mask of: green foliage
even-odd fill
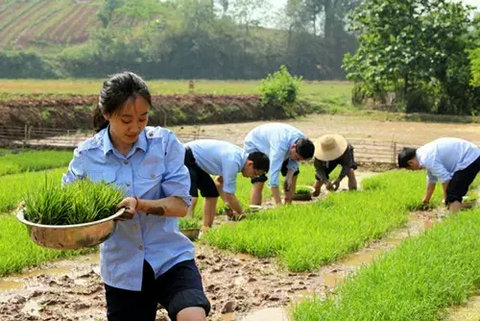
[[[66,166],[70,161],[72,156],[72,152],[68,151],[22,151],[21,153],[15,154],[10,153],[0,156],[0,176],[8,174],[12,174],[30,171],[36,171],[53,168]]]
[[[47,60],[40,55],[34,52],[24,51],[0,51],[0,68],[1,72],[0,76],[3,78],[27,78],[33,75],[37,78],[56,78],[60,75]]]
[[[468,39],[470,20],[469,15],[471,8],[458,3],[441,0],[393,0],[387,1],[367,0],[357,8],[352,16],[352,30],[360,33],[359,39],[360,47],[354,55],[346,54],[344,60],[344,67],[347,72],[347,78],[355,81],[354,103],[371,98],[374,104],[382,106],[389,102],[385,100],[387,92],[395,96],[394,104],[401,110],[445,113],[454,114],[468,114],[480,106],[479,94],[469,86],[470,68],[466,52],[472,44]]]
[[[255,215],[251,215],[234,226],[221,226],[209,231],[204,238],[207,243],[236,252],[246,252],[261,257],[274,256],[290,270],[295,271],[315,270],[321,265],[327,264],[363,246],[367,241],[381,237],[392,228],[400,226],[408,220],[408,211],[419,203],[425,188],[425,174],[416,172],[395,171],[364,180],[364,191],[360,192],[337,193],[329,194],[327,198],[319,202],[302,206],[283,207],[261,212]],[[439,205],[439,192],[434,199],[434,204]]]
[[[179,218],[179,226],[180,230],[197,229],[202,227],[202,223],[200,219],[196,217],[192,218]]]
[[[0,215],[0,258],[0,275],[5,275],[21,271],[24,267],[34,266],[44,262],[60,258],[66,258],[81,254],[90,253],[96,249],[85,249],[73,251],[56,250],[40,247],[30,240],[25,226],[16,219],[16,217],[10,214]]]
[[[345,31],[346,14],[358,4],[360,0],[350,0],[336,1],[333,6],[330,1],[317,2],[313,5],[308,1],[298,1],[293,5],[289,5],[286,13],[280,12],[273,15],[264,15],[257,10],[269,10],[267,2],[256,0],[217,1],[199,0],[158,1],[154,0],[102,0],[72,2],[68,0],[46,0],[42,1],[20,1],[14,6],[7,2],[0,2],[0,11],[3,15],[0,24],[0,49],[15,50],[29,49],[38,55],[29,57],[28,63],[37,65],[33,69],[27,64],[19,64],[16,68],[1,68],[0,77],[29,77],[33,78],[56,77],[103,77],[121,70],[131,70],[147,78],[204,79],[258,79],[263,77],[275,67],[284,64],[289,66],[290,70],[309,79],[341,79],[345,76],[340,64],[344,53],[355,51],[357,44],[355,36]],[[274,18],[280,28],[261,27],[261,21],[273,24],[262,16]]]
[[[60,181],[62,174],[66,171],[66,167],[53,170],[40,172],[26,172],[18,174],[1,176],[0,179],[0,213],[11,210],[17,207],[27,194],[35,192],[39,186],[41,186],[46,180]]]
[[[38,188],[37,191],[28,193],[25,199],[25,219],[34,223],[49,225],[66,225],[86,223],[100,220],[109,216],[115,212],[116,206],[123,198],[123,192],[104,182],[92,182],[85,179],[77,180],[71,184],[63,186],[57,183],[53,183],[45,178],[45,183]]]
[[[286,66],[282,65],[279,70],[272,74],[269,74],[266,78],[262,80],[259,89],[261,99],[263,104],[267,106],[274,106],[283,108],[283,113],[288,116],[295,116],[292,106],[297,100],[299,90],[302,80],[302,76],[292,76],[288,71]]]
[[[331,320],[439,320],[445,317],[445,308],[463,303],[474,290],[479,288],[480,252],[480,211],[477,209],[449,217],[446,221],[419,237],[405,241],[395,250],[385,255],[368,267],[362,269],[336,292],[336,296],[322,302],[317,298],[303,301],[294,310],[294,320],[300,321]]]
[[[476,87],[480,87],[480,48],[475,48],[477,49],[472,50],[469,55],[469,58],[471,62],[471,72],[472,74],[471,85]]]

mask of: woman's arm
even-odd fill
[[[145,213],[159,216],[172,217],[183,217],[187,214],[188,206],[182,198],[172,196],[164,198],[155,200],[150,200],[140,199],[133,197],[127,197],[118,204],[117,208],[125,207],[126,209],[124,216],[131,218],[138,211],[145,212]]]

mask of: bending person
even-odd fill
[[[250,131],[245,138],[244,143],[244,148],[247,153],[257,152],[258,151],[267,155],[270,160],[270,177],[268,186],[271,188],[276,205],[282,204],[279,188],[279,177],[280,173],[286,177],[284,187],[285,199],[285,203],[291,203],[295,192],[297,178],[299,171],[298,161],[308,160],[314,155],[314,145],[303,133],[294,127],[286,124],[278,123],[269,123],[257,127]],[[257,205],[261,205],[262,199],[262,192],[264,184],[267,179],[267,175],[262,175],[252,178],[251,204]]]
[[[405,168],[411,170],[417,170],[426,169],[428,179],[426,192],[422,203],[428,204],[433,194],[437,180],[442,183],[444,202],[451,212],[456,212],[462,208],[468,207],[472,204],[462,204],[462,199],[466,194],[471,183],[472,183],[480,169],[480,148],[474,144],[465,140],[456,138],[440,138],[429,143],[417,149],[411,148],[404,148],[398,155],[398,164],[400,168]]]
[[[269,171],[269,158],[263,153],[259,152],[255,152],[248,154],[241,148],[228,142],[217,140],[204,139],[190,142],[186,144],[185,163],[190,173],[191,185],[190,194],[193,198],[192,205],[189,210],[193,216],[198,196],[198,189],[205,199],[204,208],[204,229],[208,229],[213,224],[218,196],[221,196],[224,201],[227,205],[235,214],[229,211],[227,213],[236,216],[243,214],[243,210],[238,200],[235,195],[236,187],[237,174],[241,172],[244,177],[253,177],[261,175]],[[210,175],[219,175],[214,181]]]
[[[326,185],[327,190],[337,190],[343,178],[346,176],[348,177],[348,184],[349,190],[357,190],[357,185],[354,170],[357,169],[357,165],[354,160],[354,148],[342,135],[323,135],[315,141],[315,153],[314,157],[315,177],[316,180],[313,186],[314,190],[311,196],[318,196],[320,193],[322,185]],[[337,179],[332,182],[328,179],[330,174],[338,165],[341,165],[342,169]]]
[[[128,196],[118,205],[126,207],[130,219],[118,222],[115,231],[100,247],[100,272],[105,288],[108,321],[127,320],[155,321],[158,302],[167,309],[170,319],[180,321],[205,320],[211,306],[204,293],[201,276],[194,261],[194,246],[178,229],[178,217],[185,216],[190,203],[188,170],[184,165],[184,148],[171,131],[158,127],[146,127],[151,106],[151,95],[144,81],[134,73],[125,72],[114,75],[103,83],[94,120],[98,134],[84,142],[74,151],[74,157],[62,179],[65,184],[83,178],[110,183],[124,190]]]

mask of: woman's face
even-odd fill
[[[132,97],[127,100],[118,112],[110,114],[103,114],[104,118],[110,122],[110,135],[113,143],[116,148],[120,148],[131,147],[136,141],[141,132],[143,131],[148,121],[149,103],[141,96],[135,96],[137,97]]]

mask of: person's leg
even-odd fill
[[[183,309],[179,312],[177,314],[177,321],[202,321],[206,320],[206,317],[204,308],[200,307],[189,307]]]
[[[192,218],[194,217],[195,209],[198,199],[197,197],[192,197],[191,204],[191,205],[188,209],[186,216],[188,218]]]
[[[199,168],[198,168],[197,172],[198,182],[197,184],[202,196],[205,198],[204,206],[203,229],[206,230],[212,226],[216,212],[216,205],[219,194],[216,186],[211,176],[207,173]]]
[[[210,310],[210,304],[203,290],[202,279],[194,260],[189,260],[178,263],[165,273],[158,278],[155,282],[156,289],[159,291],[158,300],[167,310],[172,321],[204,321]]]
[[[107,305],[107,315],[108,321],[147,320],[155,321],[156,316],[157,306],[157,302],[153,296],[151,288],[154,282],[154,274],[149,264],[144,261],[142,291],[133,291],[116,288],[105,284],[105,293]]]
[[[204,207],[204,216],[203,220],[204,230],[208,229],[209,228],[213,225],[214,218],[216,213],[216,205],[218,197],[207,197],[205,198]]]
[[[462,209],[462,203],[458,201],[454,201],[448,204],[448,208],[450,212],[455,213]]]
[[[250,204],[255,205],[261,205],[262,201],[262,193],[264,185],[264,183],[262,182],[257,182],[252,185],[251,196]]]
[[[357,190],[357,181],[355,176],[354,169],[351,168],[347,174],[348,180],[348,186],[349,190]]]
[[[264,185],[268,177],[264,174],[259,176],[251,178],[252,187],[250,200],[250,204],[255,205],[261,205],[262,201],[262,193]]]
[[[190,189],[189,193],[192,198],[191,205],[188,209],[186,217],[192,218],[194,217],[195,209],[198,199],[198,188],[197,186],[198,182],[198,178],[197,171],[198,167],[194,166],[186,165],[187,168],[189,172],[190,180]]]
[[[293,199],[293,197],[296,191],[296,184],[298,176],[298,171],[297,171],[292,178],[292,185],[290,190],[285,192],[285,203],[287,204],[291,204]]]
[[[321,188],[323,184],[320,180],[316,179],[314,185],[313,183],[314,192],[312,194],[313,197],[318,197],[320,195],[321,189]]]
[[[473,181],[480,170],[480,157],[466,168],[462,170],[455,172],[447,187],[447,193],[445,203],[449,210],[453,213],[457,212],[464,208],[468,208],[470,205],[462,205],[462,201],[463,197],[467,194],[469,187]]]

